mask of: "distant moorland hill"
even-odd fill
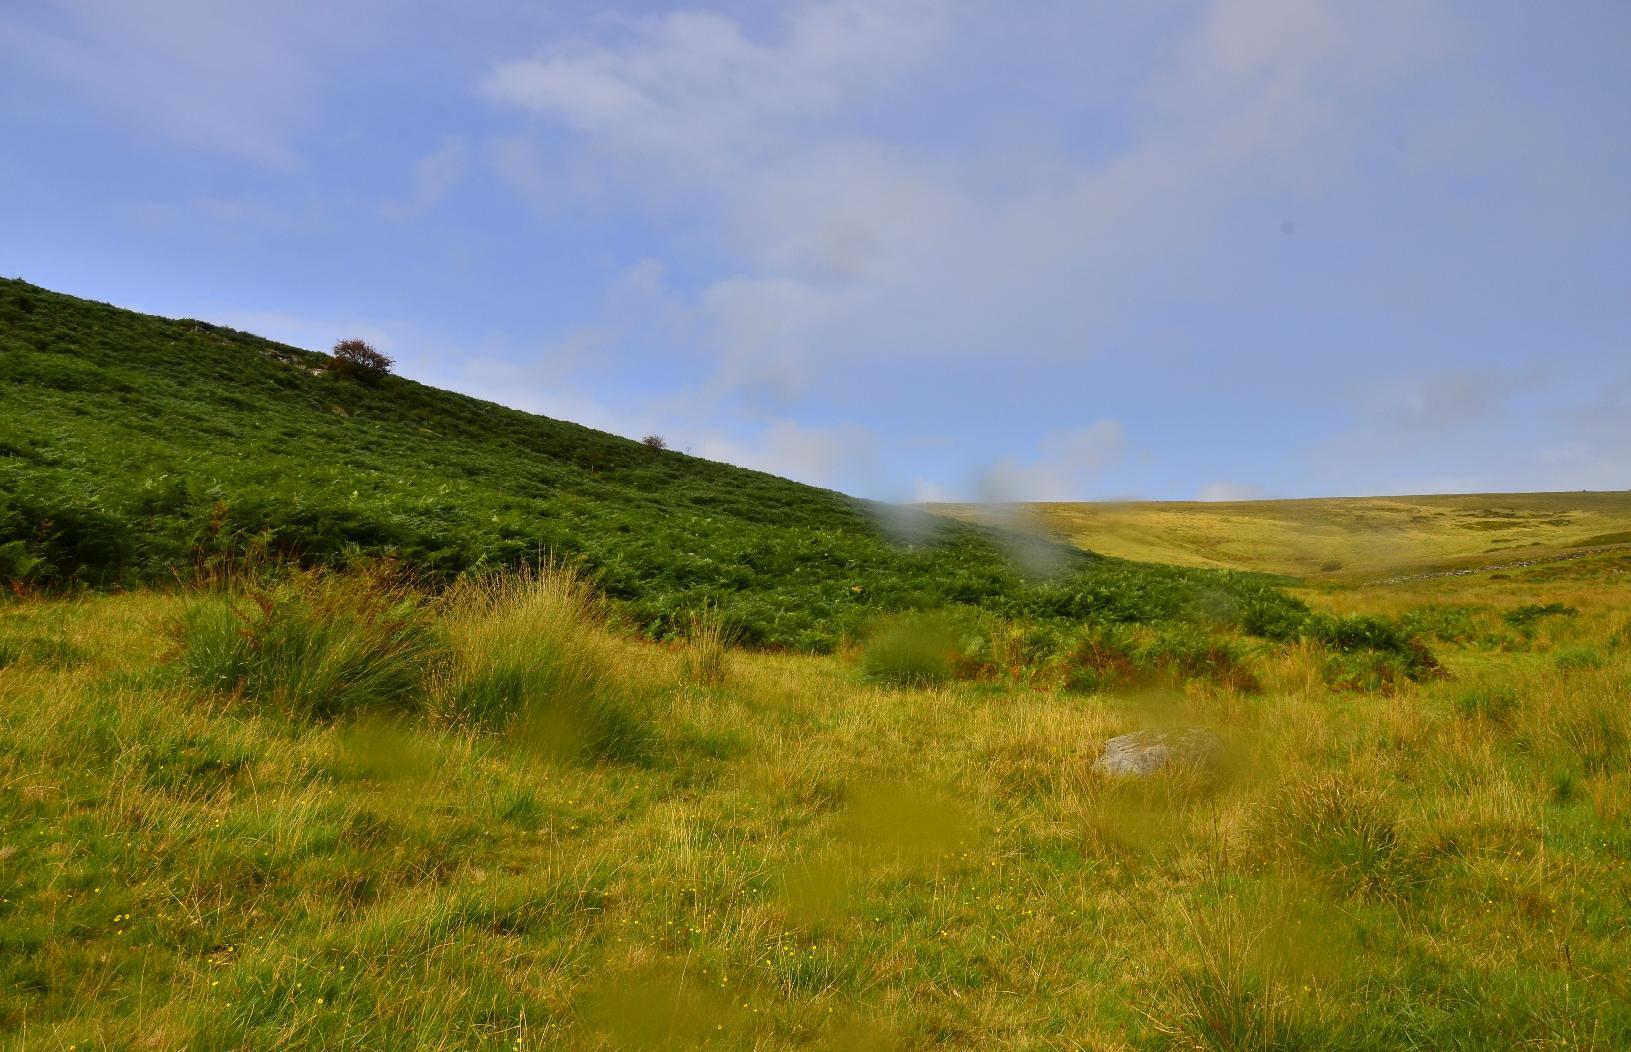
[[[1035,530],[1092,550],[1124,558],[1193,566],[1261,571],[1336,582],[1367,582],[1375,579],[1554,559],[1593,548],[1631,547],[1631,491],[1484,494],[1207,502],[1038,503],[1000,509],[975,505],[940,505],[936,509],[968,521],[1022,521]]]

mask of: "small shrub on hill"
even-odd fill
[[[1112,624],[1097,624],[1084,627],[1065,646],[1056,663],[1061,670],[1063,683],[1069,689],[1090,693],[1106,690],[1134,681],[1141,671],[1136,660],[1137,646],[1133,631],[1129,626]]]
[[[1553,617],[1571,617],[1578,614],[1578,609],[1565,604],[1553,602],[1544,604],[1525,604],[1505,613],[1503,618],[1507,624],[1522,631],[1529,632],[1543,619]]]
[[[1215,631],[1194,624],[1175,623],[1156,626],[1091,624],[1078,630],[1052,661],[1067,689],[1091,692],[1138,684],[1159,683],[1173,686],[1190,679],[1202,679],[1251,693],[1261,688],[1237,642]]]
[[[1243,606],[1240,617],[1240,629],[1250,635],[1278,642],[1291,642],[1300,638],[1304,624],[1310,615],[1306,607],[1299,603],[1285,603],[1276,596],[1271,598],[1260,597],[1254,598]]]
[[[660,452],[668,448],[667,441],[662,436],[654,434],[648,434],[640,440],[642,445],[654,452]]]
[[[1499,641],[1500,633],[1492,628],[1493,612],[1486,607],[1470,605],[1435,605],[1413,608],[1400,617],[1399,624],[1404,630],[1414,635],[1445,643],[1461,643],[1472,642],[1491,646]]]
[[[388,374],[394,365],[393,360],[362,339],[341,339],[333,347],[327,368],[336,374],[372,382]]]
[[[1418,682],[1444,675],[1444,668],[1430,649],[1405,625],[1381,616],[1338,616],[1315,613],[1308,616],[1301,629],[1301,639],[1322,648],[1327,652],[1326,670],[1327,682],[1340,688],[1367,691],[1390,690],[1408,681]]]

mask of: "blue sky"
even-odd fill
[[[982,3],[971,0],[815,0],[722,4],[163,0],[69,0],[6,7],[0,23],[0,273],[146,311],[215,320],[316,349],[361,334],[416,379],[628,435],[663,433],[675,447],[886,500],[1174,498],[1631,487],[1631,6],[1617,0],[1346,3],[1291,0]]]

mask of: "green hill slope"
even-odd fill
[[[1058,549],[1065,573],[1037,582],[1015,568],[993,531],[905,511],[911,542],[890,535],[875,505],[771,476],[678,454],[393,377],[369,384],[325,370],[328,357],[204,323],[142,315],[8,280],[0,283],[0,580],[16,586],[106,585],[159,580],[209,554],[258,546],[310,563],[342,563],[359,556],[390,555],[432,577],[552,555],[580,560],[647,630],[661,635],[705,604],[718,605],[750,643],[822,650],[877,611],[961,603],[1022,617],[1161,621],[1196,614],[1232,619],[1249,604],[1294,605],[1258,577],[1141,565]]]

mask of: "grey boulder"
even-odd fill
[[[1216,733],[1201,727],[1192,727],[1181,731],[1137,731],[1112,738],[1105,742],[1103,751],[1093,765],[1095,771],[1105,775],[1146,777],[1170,768],[1186,769],[1209,775],[1218,773],[1223,754],[1223,742]]]

